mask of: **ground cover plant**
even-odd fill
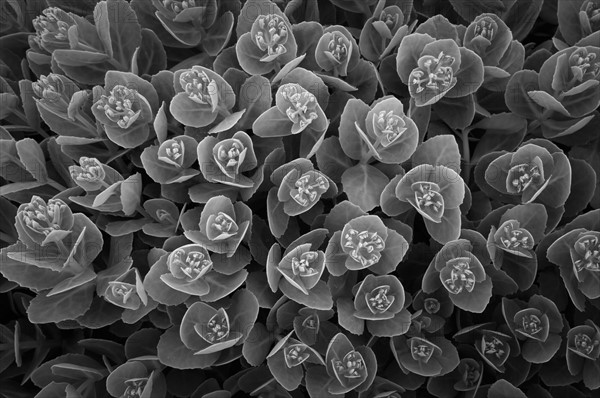
[[[584,398],[598,395],[600,379],[600,1],[591,0],[1,0],[0,16],[0,398],[233,398],[238,397],[385,398]]]

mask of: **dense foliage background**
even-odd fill
[[[9,398],[302,397],[575,398],[595,396],[600,388],[600,106],[600,1],[591,0],[1,0],[0,17],[0,396]]]

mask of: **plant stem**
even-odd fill
[[[469,129],[464,129],[461,133],[462,137],[463,155],[465,163],[464,174],[464,181],[468,184],[470,179],[471,169],[471,158],[469,140]]]
[[[47,182],[47,184],[51,186],[60,192],[65,191],[67,188],[63,186],[63,185],[52,179],[48,179]]]

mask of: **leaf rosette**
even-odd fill
[[[331,275],[340,276],[349,271],[356,271],[366,269],[378,275],[388,274],[395,270],[408,250],[408,243],[404,237],[394,230],[387,227],[377,215],[364,215],[352,219],[346,223],[341,231],[336,231],[330,240],[326,252],[326,265]]]
[[[355,348],[347,337],[343,333],[339,333],[333,337],[328,346],[325,359],[327,372],[331,380],[327,390],[332,394],[344,394],[353,390],[362,391],[368,389],[373,382],[377,368],[376,358],[373,352],[369,347],[361,346]]]
[[[563,327],[562,317],[555,303],[541,295],[534,295],[526,302],[520,300],[503,298],[502,309],[505,320],[514,336],[521,342],[521,356],[530,363],[544,363],[549,361],[559,350],[562,340],[561,334]]]
[[[558,1],[558,16],[559,30],[562,39],[564,39],[568,45],[574,45],[581,41],[592,43],[599,37],[598,31],[600,31],[600,5],[597,0],[580,0],[562,1]]]
[[[249,2],[242,12],[246,11],[248,15],[256,15],[258,6],[260,14],[256,16],[249,29],[241,34],[238,38],[235,48],[238,62],[244,71],[251,75],[263,75],[279,68],[295,58],[298,48],[291,25],[288,19],[275,4],[270,1],[260,5]]]
[[[375,101],[370,107],[359,100],[353,99],[347,102],[341,117],[340,126],[340,141],[342,148],[348,157],[358,160],[374,158],[382,163],[395,164],[402,163],[408,160],[416,150],[419,139],[419,134],[417,126],[411,118],[405,115],[402,102],[393,96],[385,96]]]
[[[53,242],[59,242],[69,234],[74,224],[74,217],[72,212],[68,205],[60,199],[51,199],[47,202],[37,196],[33,196],[29,203],[21,204],[17,210],[16,223],[16,227],[19,234],[19,239],[28,246],[32,247],[36,245],[44,246]]]
[[[106,380],[106,390],[112,397],[119,398],[137,398],[157,396],[166,394],[166,383],[164,375],[158,369],[154,369],[149,365],[142,361],[130,360],[115,368],[108,376]]]
[[[244,131],[238,131],[230,138],[220,140],[215,137],[209,136],[203,139],[199,144],[197,150],[200,169],[205,179],[212,183],[218,183],[240,188],[252,188],[255,184],[255,176],[249,177],[244,174],[256,169],[258,163],[254,150],[252,139]]]
[[[483,64],[479,56],[469,49],[460,46],[452,39],[441,39],[437,40],[427,34],[413,33],[403,38],[399,48],[396,62],[397,72],[402,82],[408,86],[411,97],[415,102],[416,106],[421,107],[434,104],[444,97],[453,98],[459,98],[467,96],[475,92],[483,82],[484,69]]]
[[[406,173],[401,179],[395,189],[396,197],[402,202],[407,202],[423,217],[427,230],[434,239],[442,244],[458,239],[460,234],[461,222],[459,206],[463,203],[465,196],[465,183],[457,172],[446,166],[435,166],[424,164],[415,167]]]
[[[196,244],[189,244],[180,247],[170,253],[167,259],[167,265],[169,272],[160,276],[160,279],[167,285],[173,289],[193,296],[202,296],[206,294],[210,291],[210,286],[204,277],[213,268],[213,262],[207,249],[200,245]]]
[[[151,85],[135,75],[130,73],[117,72],[113,74],[107,74],[104,91],[92,107],[92,111],[97,121],[102,124],[109,139],[123,148],[131,148],[141,145],[148,138],[150,129],[149,125],[153,119],[153,107],[149,101],[157,96],[156,92]],[[118,74],[115,79],[114,74]]]
[[[127,310],[135,311],[148,304],[148,297],[144,289],[139,272],[136,268],[130,268],[124,273],[113,280],[107,282],[107,286],[103,294],[104,299],[112,304]]]
[[[70,49],[68,33],[69,28],[76,23],[71,13],[65,11],[57,7],[48,7],[42,11],[42,14],[34,18],[32,22],[36,34],[32,38],[38,47],[51,54],[54,50],[61,49]]]
[[[376,62],[391,53],[401,40],[413,29],[407,25],[409,19],[398,6],[394,4],[385,7],[386,0],[380,0],[374,12],[372,17],[367,20],[361,31],[359,42],[360,54],[370,61]]]
[[[173,84],[175,91],[175,95],[171,101],[169,109],[174,118],[179,122],[186,126],[198,128],[208,126],[220,118],[228,117],[235,104],[236,96],[232,88],[220,75],[210,69],[196,65],[189,69],[181,69],[175,72]]]
[[[355,40],[349,31],[344,27],[340,25],[326,27],[315,48],[315,59],[318,65],[324,70],[331,73],[335,76],[346,76],[357,65],[359,58],[359,49]]]
[[[475,348],[477,352],[487,365],[497,372],[504,373],[508,370],[506,365],[510,358],[518,355],[520,350],[515,338],[509,334],[500,331],[495,330],[493,323],[488,323],[471,326],[460,331],[453,337],[457,342],[472,344]]]
[[[232,353],[243,344],[256,320],[258,313],[258,303],[253,294],[246,290],[240,290],[233,295],[227,308],[212,306],[199,301],[194,303],[188,308],[183,317],[179,329],[179,337],[188,352],[194,356],[202,356],[204,362],[215,363],[221,356],[226,357],[228,353]]]
[[[123,180],[123,177],[116,170],[109,166],[100,162],[99,160],[95,158],[82,156],[79,160],[79,165],[69,166],[69,172],[73,181],[87,192],[96,192],[109,187],[116,182]]]
[[[162,141],[159,146],[153,145],[145,148],[141,155],[142,164],[150,177],[156,182],[162,184],[171,184],[184,182],[198,175],[199,171],[191,168],[197,159],[197,149],[198,143],[194,138],[185,135],[181,135]]]
[[[553,208],[563,206],[570,194],[571,176],[571,167],[564,153],[560,152],[551,153],[544,147],[534,144],[525,144],[515,152],[502,154],[490,163],[485,171],[485,182],[497,192],[514,197],[522,203],[538,202]]]
[[[280,137],[298,134],[306,130],[312,131],[318,133],[325,133],[329,123],[326,116],[316,96],[311,92],[297,83],[285,83],[278,88],[275,99],[276,105],[267,110],[258,117],[253,124],[252,128],[254,133],[260,137]]]
[[[397,336],[390,339],[390,346],[397,362],[402,370],[406,373],[413,373],[424,377],[441,376],[448,374],[458,366],[459,362],[458,352],[451,342],[442,337],[433,339],[428,339],[423,336],[416,336],[408,338],[404,336]]]
[[[569,373],[574,376],[581,375],[586,386],[591,389],[596,389],[600,388],[600,384],[597,377],[598,368],[600,365],[600,329],[592,320],[587,320],[585,324],[576,326],[570,329],[567,336],[566,360]]]
[[[291,337],[292,332],[280,339],[267,356],[267,365],[273,376],[286,390],[291,391],[297,389],[305,375],[305,367],[312,365],[319,365],[324,366],[325,362],[319,353],[313,348],[299,340]]]
[[[230,199],[224,196],[215,196],[208,200],[201,212],[200,219],[198,225],[200,230],[185,230],[185,236],[193,242],[203,246],[208,250],[215,253],[224,254],[228,257],[232,257],[235,253],[248,232],[251,224],[252,212],[248,206],[240,202],[232,203]]]
[[[359,319],[366,321],[367,327],[372,335],[382,337],[391,337],[403,334],[408,331],[411,321],[411,315],[405,307],[405,294],[403,286],[399,280],[393,275],[383,275],[379,276],[367,275],[365,279],[353,289],[355,291],[354,304],[355,311],[353,316]]]
[[[266,268],[268,285],[274,293],[280,290],[290,299],[308,307],[319,310],[330,310],[333,305],[330,288],[321,278],[323,274],[325,257],[324,253],[318,248],[326,237],[318,232],[311,232],[299,238],[290,244],[282,255],[280,246],[276,243],[271,247],[268,254]],[[324,232],[324,230],[314,230]]]
[[[547,258],[553,263],[559,266],[561,275],[571,299],[580,307],[578,296],[593,300],[600,298],[600,291],[597,286],[600,280],[600,232],[587,230],[586,228],[577,228],[568,232],[556,240],[547,250]]]
[[[480,313],[484,311],[492,295],[492,281],[486,272],[480,260],[475,256],[473,244],[468,239],[458,239],[445,244],[432,261],[423,280],[423,287],[425,291],[432,292],[442,287],[454,305],[466,311]],[[485,242],[482,236],[480,240]],[[433,279],[437,276],[437,280]]]
[[[446,323],[446,320],[451,316],[454,311],[454,303],[445,289],[438,289],[432,293],[428,293],[423,290],[418,291],[413,297],[411,305],[414,311],[412,314],[411,325],[407,334],[412,336],[416,335],[420,335],[425,332],[430,333],[435,333],[442,329]]]

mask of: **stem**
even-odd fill
[[[375,336],[371,336],[371,337],[367,343],[367,347],[371,347],[378,341],[379,337]]]
[[[462,136],[463,154],[465,162],[464,175],[464,180],[467,185],[470,179],[471,169],[471,158],[469,142],[469,130],[465,128],[462,132]]]
[[[23,125],[4,125],[6,126],[1,126],[8,131],[12,131],[29,132],[33,132],[37,131],[29,126]]]
[[[48,179],[47,182],[47,184],[51,186],[60,192],[65,191],[67,188],[62,185],[56,181],[52,179]]]
[[[136,208],[136,209],[138,212],[139,213],[146,218],[152,219],[152,218],[141,205],[137,204],[139,205]]]
[[[29,123],[27,118],[25,114],[19,110],[13,108],[12,113],[23,121],[27,124]],[[51,137],[44,131],[44,130],[38,127],[36,128],[32,127],[33,130],[39,133],[42,137],[47,138]]]

